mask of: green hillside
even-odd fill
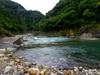
[[[37,22],[41,20],[44,16],[43,14],[42,14],[38,11],[28,11],[24,9],[25,8],[21,6],[21,5],[10,0],[0,0],[0,35],[5,36],[3,35],[8,35],[8,36],[12,34],[10,33],[20,33],[29,31],[34,30],[35,27],[34,27]]]
[[[99,31],[100,29],[100,1],[98,0],[60,0],[60,2],[52,9],[54,10],[49,11],[44,19],[41,20],[38,24],[38,28],[42,29],[41,30],[50,32],[51,31],[63,31],[68,32],[66,31],[80,32],[80,33],[84,32]]]
[[[88,32],[96,32],[100,31],[100,1],[98,0],[60,0],[53,9],[46,14],[46,16],[45,16],[38,11],[28,11],[24,9],[21,5],[10,0],[0,0],[0,35],[10,35],[10,33],[21,33],[29,31],[37,31],[54,32],[61,32],[66,35],[66,34],[70,34]]]

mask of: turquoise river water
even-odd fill
[[[55,67],[59,66],[63,66],[67,67],[68,66],[81,65],[85,65],[92,66],[90,65],[94,66],[92,65],[98,66],[100,62],[100,42],[99,38],[98,40],[84,40],[76,39],[65,37],[46,37],[40,36],[42,37],[32,37],[26,38],[29,40],[25,43],[29,44],[38,45],[45,45],[41,47],[36,46],[38,47],[32,48],[25,48],[27,49],[17,51],[16,54],[18,56],[22,56],[27,59],[33,62],[33,63],[44,64],[42,65],[57,66]],[[53,44],[51,43],[55,44],[54,43],[58,45],[50,45],[50,46],[47,44]]]

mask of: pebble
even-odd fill
[[[24,62],[24,64],[28,66],[33,64],[30,62],[26,62],[28,61]]]
[[[64,73],[64,75],[73,75],[73,70],[68,69],[68,71],[67,69]]]
[[[0,54],[0,58],[6,56],[4,54]]]
[[[8,61],[5,63],[1,63],[6,65],[5,66],[3,69],[0,69],[0,75],[100,75],[100,68],[99,70],[97,69],[85,69],[84,67],[80,66],[76,66],[72,69],[73,68],[69,68],[62,70],[64,69],[59,69],[55,67],[49,67],[41,65],[36,65],[38,64],[32,65],[34,64],[26,60],[22,60],[25,58],[19,57],[21,58],[15,57],[13,58],[9,57],[10,53],[9,55],[1,54],[0,55],[1,58],[0,63],[1,61],[4,62],[2,60],[6,60],[4,61],[9,60],[9,63]],[[15,56],[13,55],[11,54],[11,56]],[[1,71],[2,70],[4,71]]]
[[[51,72],[50,75],[57,75],[57,73],[55,73]]]
[[[45,75],[46,71],[46,69],[45,69],[41,71],[40,74],[41,75]]]
[[[39,69],[35,68],[30,68],[28,69],[29,75],[39,75]]]

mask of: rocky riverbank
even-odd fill
[[[15,37],[8,38],[4,38],[1,40],[1,44],[4,46],[0,46],[2,49],[0,49],[0,75],[100,75],[100,68],[96,69],[98,68],[89,68],[82,66],[67,67],[65,68],[51,66],[47,66],[40,64],[36,64],[38,63],[31,62],[22,57],[19,57],[15,56],[13,52],[17,49],[13,47],[13,42],[19,38],[20,37],[22,36],[17,36]]]
[[[14,56],[15,55],[11,52],[3,54],[0,54],[0,75],[100,75],[100,69],[93,69],[85,68],[81,66],[69,67],[64,68],[60,68],[56,67],[58,68],[51,66],[46,66],[34,63],[31,62],[22,57],[18,57]]]

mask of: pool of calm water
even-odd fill
[[[100,63],[100,42],[99,38],[98,40],[84,40],[76,39],[65,37],[28,37],[27,40],[28,38],[27,44],[31,44],[36,45],[36,44],[39,45],[37,44],[41,45],[43,44],[48,45],[50,43],[63,43],[62,45],[50,46],[37,47],[33,48],[28,48],[23,50],[19,50],[14,54],[17,56],[22,56],[30,61],[33,61],[31,62],[35,63],[51,66],[67,66],[71,65],[69,66],[80,65],[93,65],[97,64],[96,65]]]

